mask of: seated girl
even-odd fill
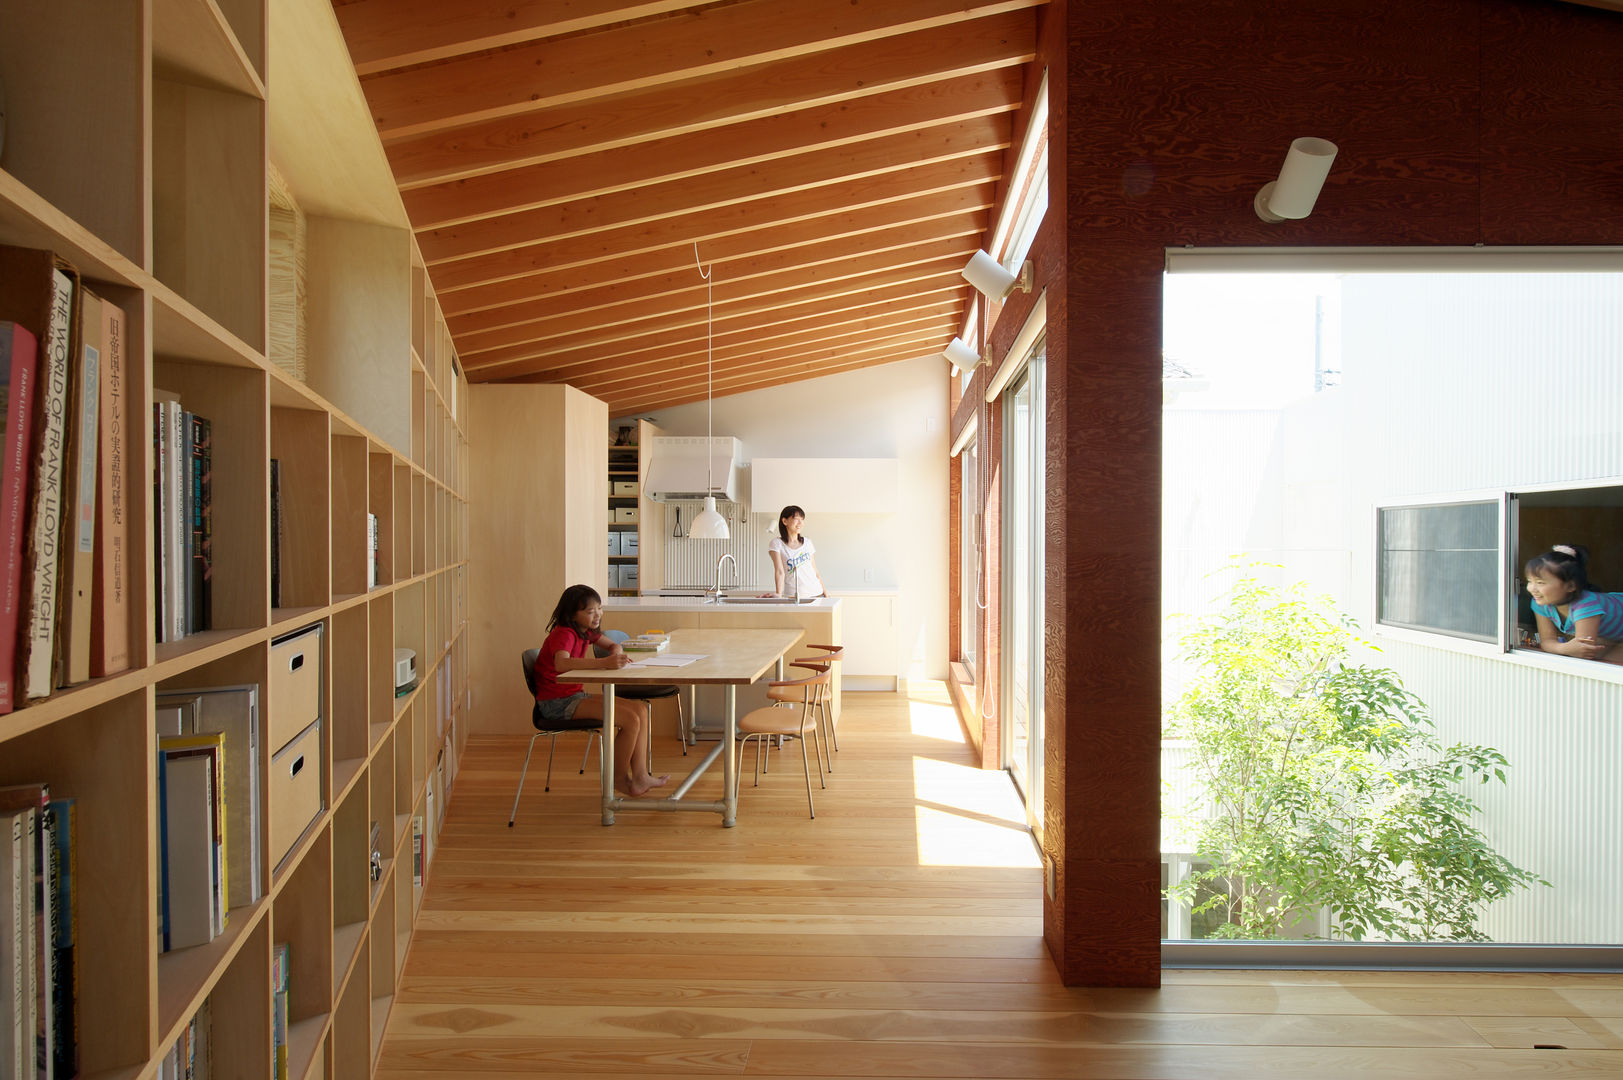
[[[619,645],[602,636],[600,629],[602,611],[601,596],[589,585],[579,584],[565,589],[548,623],[549,632],[534,664],[536,699],[544,721],[559,723],[575,718],[602,719],[603,698],[585,693],[583,684],[560,682],[559,674],[572,670],[603,670],[623,668],[632,661]],[[646,702],[620,698],[616,703],[614,786],[627,795],[639,796],[668,782],[668,775],[654,776],[647,768],[646,732],[650,713]],[[600,658],[593,655],[592,646],[601,644],[609,653]]]
[[[1561,544],[1530,560],[1525,567],[1527,586],[1539,632],[1539,646],[1543,651],[1623,665],[1623,593],[1610,593],[1592,590],[1587,575],[1588,551],[1582,546]]]

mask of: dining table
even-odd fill
[[[602,825],[614,825],[616,811],[628,810],[719,812],[724,828],[736,825],[737,789],[737,687],[755,682],[770,670],[781,680],[786,654],[804,637],[804,631],[794,628],[709,629],[687,628],[670,631],[667,648],[658,652],[632,652],[633,662],[624,668],[595,670],[571,670],[568,677],[575,682],[602,684],[603,701],[602,738],[605,766],[601,771]],[[621,797],[613,789],[615,687],[641,684],[689,686],[716,685],[725,687],[723,737],[664,798]],[[718,801],[689,800],[686,796],[694,784],[719,757],[724,754],[723,797]],[[696,657],[680,666],[669,666],[672,660],[683,657]]]

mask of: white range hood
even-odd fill
[[[661,436],[652,438],[650,445],[650,464],[643,491],[649,499],[663,502],[700,500],[710,495],[733,502],[739,502],[740,444],[736,437],[687,437]]]

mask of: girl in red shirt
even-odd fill
[[[617,642],[606,641],[600,631],[602,608],[600,595],[588,585],[578,584],[565,589],[548,623],[548,634],[535,662],[536,699],[543,721],[557,723],[576,718],[602,719],[603,698],[585,693],[583,684],[559,682],[559,674],[571,670],[602,670],[623,668],[632,661]],[[635,797],[668,783],[669,775],[654,776],[647,768],[646,732],[649,719],[647,702],[619,698],[615,710],[616,727],[614,787]],[[589,654],[590,648],[600,643],[610,651],[601,658]]]

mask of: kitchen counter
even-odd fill
[[[604,620],[619,612],[658,613],[701,612],[710,613],[727,613],[740,612],[763,613],[827,612],[838,608],[840,601],[838,597],[822,597],[801,603],[748,603],[712,603],[708,597],[680,597],[644,595],[636,597],[608,597],[603,600]],[[760,594],[745,592],[739,595],[747,596]]]
[[[802,643],[843,644],[841,600],[837,597],[823,597],[803,603],[711,603],[705,596],[643,596],[604,598],[602,628],[622,630],[632,635],[683,628],[718,629],[793,628],[803,631]],[[737,689],[737,706],[741,713],[768,704],[764,681]],[[709,700],[705,688],[700,688],[698,706],[702,731],[719,725],[720,697]],[[840,692],[843,662],[834,665],[831,704],[836,724],[840,713]],[[815,652],[799,647],[790,651],[790,659]],[[804,677],[807,672],[793,668],[785,673],[788,678]],[[735,590],[740,595],[759,595],[759,591]]]

